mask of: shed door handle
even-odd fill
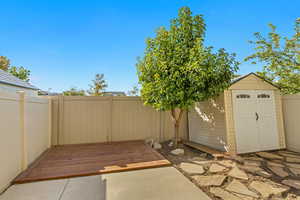
[[[259,117],[258,113],[256,112],[255,111],[256,117],[256,121],[258,121]]]

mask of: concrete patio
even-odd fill
[[[181,199],[190,200],[210,200],[208,196],[173,167],[163,167],[161,168],[148,169],[124,172],[74,178],[57,180],[46,181],[15,185],[11,186],[5,193],[0,196],[0,200],[84,200],[122,200],[126,199],[135,200],[183,200]]]

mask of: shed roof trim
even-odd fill
[[[259,78],[260,79],[261,79],[267,83],[279,89],[281,88],[270,81],[260,76],[255,73],[251,72],[251,73],[244,75],[241,76],[233,79],[231,82],[231,86],[232,85],[238,82],[251,75],[253,75]]]

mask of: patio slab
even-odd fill
[[[82,177],[61,180],[51,181],[47,181],[14,185],[5,192],[0,198],[0,200],[51,200],[122,200],[126,199],[135,200],[184,200],[209,200],[210,198],[201,190],[179,172],[179,171],[172,167],[163,167],[161,168],[157,168],[132,171],[107,174],[94,176]]]
[[[62,194],[66,185],[68,181],[69,180],[65,179],[63,180],[54,180],[41,182],[37,182],[28,184],[14,185],[9,188],[4,194],[0,195],[0,200],[58,200]]]

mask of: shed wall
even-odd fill
[[[214,99],[202,102],[196,103],[193,109],[189,110],[189,137],[190,141],[196,142],[219,150],[226,151],[227,147],[226,146],[226,130],[225,115],[224,100],[224,96],[222,93],[220,96]]]

